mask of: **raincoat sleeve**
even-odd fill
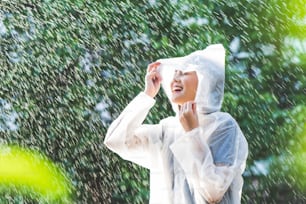
[[[150,169],[150,161],[149,156],[150,152],[149,150],[150,142],[154,141],[155,136],[157,138],[160,133],[161,128],[159,124],[155,125],[150,125],[142,124],[150,109],[155,104],[155,100],[149,96],[142,92],[132,100],[123,111],[116,120],[113,121],[108,130],[104,140],[104,144],[111,150],[116,153],[121,157],[126,160],[128,160]]]
[[[231,184],[234,178],[239,173],[239,167],[236,161],[238,145],[237,138],[237,125],[224,126],[226,127],[221,126],[216,129],[213,133],[209,133],[210,137],[214,137],[213,141],[208,142],[202,128],[199,127],[188,132],[182,137],[174,143],[170,147],[176,159],[184,171],[189,182],[190,182],[195,194],[199,195],[209,203],[215,203],[220,201]]]

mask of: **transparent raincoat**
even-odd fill
[[[128,160],[150,169],[150,204],[159,204],[168,203],[179,204],[228,203],[233,204],[240,203],[243,183],[242,174],[244,170],[248,153],[248,147],[247,142],[237,123],[228,113],[220,112],[224,92],[225,69],[225,50],[221,44],[209,45],[205,50],[196,51],[184,57],[172,58],[157,60],[162,63],[159,67],[162,78],[162,86],[168,97],[171,98],[171,90],[170,85],[175,70],[188,71],[196,71],[198,78],[198,86],[195,101],[197,105],[197,111],[199,122],[199,127],[187,132],[183,129],[178,117],[178,105],[171,104],[177,116],[170,117],[161,120],[159,124],[143,124],[144,119],[155,103],[154,99],[142,92],[131,101],[109,128],[104,141],[105,145],[124,159]]]

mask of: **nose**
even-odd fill
[[[173,81],[179,81],[182,74],[182,71],[176,70],[173,77]]]

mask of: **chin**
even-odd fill
[[[178,98],[173,98],[172,97],[171,102],[175,104],[180,105],[182,104],[182,100],[181,100]]]

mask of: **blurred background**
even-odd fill
[[[160,58],[182,56],[215,43],[222,43],[227,49],[225,97],[222,110],[230,113],[239,123],[249,143],[250,152],[244,177],[245,182],[242,197],[242,203],[306,203],[306,116],[306,0],[218,0],[133,0],[116,1],[80,0],[0,0],[0,144],[38,151],[45,156],[67,174],[67,178],[73,187],[70,193],[72,203],[130,203],[135,204],[148,203],[149,193],[148,170],[123,160],[105,148],[103,140],[110,122],[116,118],[131,99],[144,89],[144,78],[147,65]],[[0,190],[0,203],[44,203],[39,196],[33,196],[31,192],[22,193],[13,185],[2,184]],[[162,91],[157,97],[158,102],[149,114],[146,123],[156,123],[161,119],[168,116],[171,107]]]

